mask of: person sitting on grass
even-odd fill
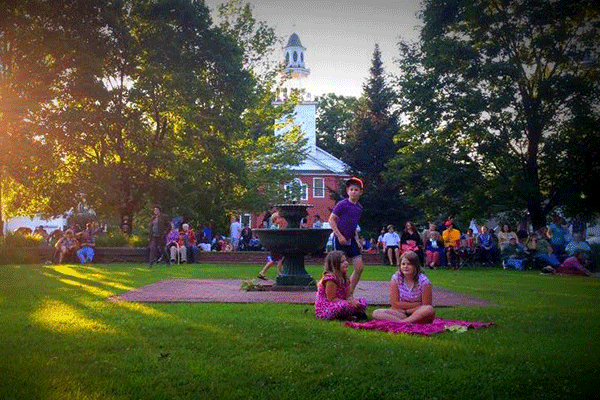
[[[515,234],[515,236],[509,238],[509,242],[502,251],[502,258],[503,268],[505,269],[509,266],[513,267],[517,270],[522,270],[526,259],[526,255],[523,246],[517,242],[517,238]]]
[[[62,264],[65,257],[73,255],[77,249],[79,244],[77,240],[74,235],[74,231],[71,229],[67,229],[63,237],[57,241],[54,248],[58,251],[59,259],[57,263]]]
[[[435,310],[432,305],[432,286],[429,280],[421,271],[420,261],[418,255],[414,252],[406,252],[402,254],[400,265],[397,272],[392,277],[390,283],[390,302],[391,308],[387,309],[378,309],[373,312],[373,319],[386,320],[399,322],[422,323],[431,323],[435,317]]]
[[[574,251],[574,255],[567,258],[558,268],[553,268],[549,266],[544,268],[541,272],[548,273],[570,275],[576,275],[591,276],[591,272],[586,268],[584,264],[585,260],[585,252],[579,249]]]
[[[322,277],[318,284],[318,286],[315,303],[315,314],[317,318],[329,320],[332,319],[367,319],[366,312],[367,303],[365,298],[354,299],[350,294],[350,283],[347,277],[348,263],[346,256],[342,251],[332,251],[325,257],[324,269]]]
[[[534,265],[542,264],[542,267],[548,266],[557,267],[560,265],[560,261],[552,254],[552,248],[548,242],[541,233],[532,232],[529,237],[526,243],[526,252],[533,259]]]
[[[586,264],[591,260],[591,248],[587,242],[582,239],[582,234],[578,233],[574,233],[572,236],[572,240],[565,246],[565,251],[568,257],[573,256],[576,250],[581,250],[585,253]]]

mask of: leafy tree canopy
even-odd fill
[[[595,143],[599,139],[599,66],[600,20],[597,7],[593,1],[534,0],[502,1],[428,1],[424,3],[421,42],[416,45],[400,44],[400,73],[397,83],[400,107],[406,114],[408,123],[402,127],[399,139],[408,143],[396,162],[405,167],[396,175],[406,184],[413,202],[432,205],[438,211],[453,204],[462,204],[461,209],[473,213],[493,206],[526,209],[535,227],[543,226],[547,212],[559,206],[574,208],[584,207],[590,212],[597,212],[598,198],[589,182],[600,178],[600,164],[583,143]],[[428,189],[413,184],[417,178],[432,184]],[[462,188],[454,184],[452,179],[462,183]]]
[[[77,19],[64,19],[52,13],[44,16],[60,31],[81,31],[87,42],[98,46],[73,46],[69,67],[48,77],[40,70],[40,80],[51,80],[53,91],[42,98],[26,86],[19,98],[24,102],[28,96],[34,97],[36,106],[28,110],[26,121],[34,133],[27,138],[27,146],[44,147],[47,151],[38,175],[28,174],[29,181],[20,184],[27,193],[40,193],[45,207],[40,210],[40,202],[22,202],[19,210],[42,211],[51,214],[62,213],[82,199],[102,215],[132,215],[155,202],[162,203],[165,210],[204,221],[240,208],[263,209],[269,200],[278,194],[272,183],[285,176],[285,166],[299,162],[301,141],[295,130],[284,137],[274,138],[272,126],[276,115],[285,112],[286,106],[276,110],[271,106],[272,84],[266,72],[259,81],[253,67],[253,56],[276,43],[268,27],[255,21],[248,6],[231,9],[227,17],[234,25],[213,26],[208,8],[201,2],[189,0],[104,1],[89,8],[90,19],[99,23],[79,24]],[[37,30],[24,31],[40,40],[42,49],[53,45],[45,39],[52,36],[41,23]],[[52,56],[41,52],[23,56],[33,64]],[[19,48],[26,48],[30,43],[16,34],[13,38]],[[39,2],[31,1],[23,13],[34,12]],[[79,6],[92,3],[72,0],[72,4]]]
[[[329,93],[319,98],[319,106],[317,110],[316,121],[316,136],[317,144],[320,148],[341,159],[346,155],[344,150],[347,143],[347,136],[356,111],[357,101],[356,97],[337,95],[333,93]]]

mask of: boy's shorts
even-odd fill
[[[267,256],[267,262],[272,262],[270,261],[276,262],[280,261],[283,257],[283,254],[278,253],[274,252],[270,252]]]
[[[341,245],[338,241],[337,236],[334,236],[333,245],[333,250],[338,250],[344,252],[348,260],[361,256],[361,252],[357,242],[356,241],[355,237],[352,237],[348,245]]]

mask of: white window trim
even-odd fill
[[[325,182],[324,178],[313,177],[313,198],[325,198]],[[322,189],[322,195],[318,196],[317,194],[316,196],[316,192],[317,186],[315,182],[318,179],[322,181],[321,191]]]
[[[248,227],[252,227],[252,215],[248,213],[244,213],[243,216],[248,218]],[[242,225],[243,227],[243,219],[245,218],[241,218]]]

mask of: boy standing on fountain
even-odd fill
[[[329,223],[334,234],[333,245],[333,250],[340,250],[344,252],[353,265],[353,272],[350,279],[349,293],[352,295],[360,278],[364,266],[361,253],[362,249],[358,236],[357,227],[362,213],[363,207],[358,201],[362,194],[364,185],[362,180],[356,177],[352,177],[346,181],[345,186],[348,198],[340,201],[336,204],[329,218]]]

